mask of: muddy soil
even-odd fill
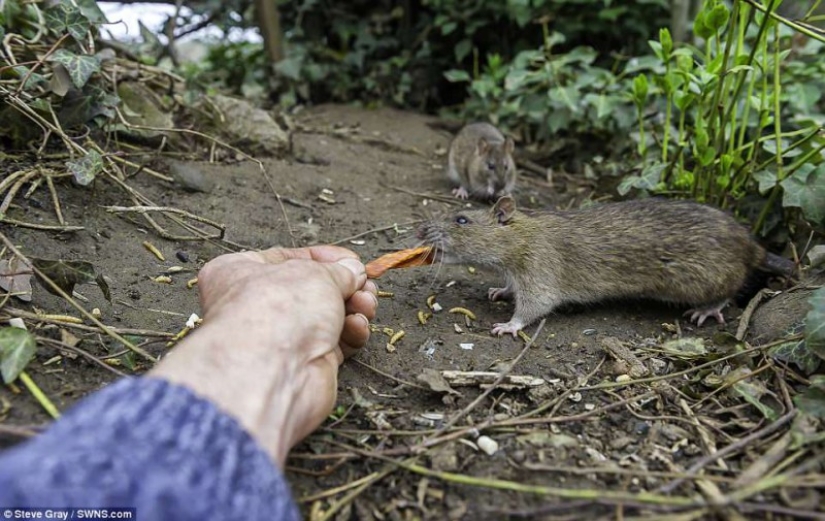
[[[190,192],[141,172],[128,183],[158,205],[176,207],[225,224],[228,243],[162,240],[140,217],[111,214],[103,206],[130,203],[123,192],[103,183],[92,190],[57,184],[66,221],[85,228],[76,233],[55,233],[3,226],[4,231],[28,256],[88,260],[110,279],[112,302],[107,302],[93,285],[78,286],[88,308],[100,308],[103,323],[118,327],[176,333],[191,313],[198,312],[197,293],[185,285],[200,264],[238,245],[248,248],[336,243],[349,247],[366,259],[413,244],[415,222],[459,209],[442,172],[449,135],[428,125],[430,117],[382,109],[376,111],[325,105],[297,117],[305,130],[294,135],[295,156],[288,160],[265,160],[266,171],[283,201],[283,208],[256,164],[193,164],[214,185],[210,193]],[[376,458],[358,457],[326,442],[332,439],[365,449],[405,449],[477,397],[478,387],[455,387],[459,394],[444,394],[399,383],[410,382],[427,387],[418,377],[426,370],[488,371],[515,358],[525,346],[522,339],[490,337],[491,324],[510,319],[511,303],[489,303],[486,288],[501,284],[494,273],[445,266],[392,271],[380,280],[380,287],[394,296],[382,298],[370,343],[354,360],[343,365],[339,381],[339,405],[345,416],[295,449],[288,478],[307,515],[327,509],[344,494],[313,500],[311,496],[379,471],[387,473],[343,508],[336,519],[498,519],[520,516],[612,517],[613,510],[590,501],[575,504],[578,510],[554,510],[558,500],[522,492],[480,488],[407,472]],[[633,491],[651,490],[669,480],[647,471],[669,469],[663,461],[685,466],[703,450],[687,424],[662,420],[661,402],[653,399],[587,416],[590,412],[620,400],[629,390],[586,391],[554,401],[553,415],[583,420],[502,429],[490,434],[499,447],[492,456],[478,449],[474,434],[406,460],[439,471],[536,485]],[[559,395],[563,388],[614,379],[618,371],[600,344],[605,336],[645,346],[673,337],[683,309],[648,303],[625,302],[565,310],[553,315],[512,373],[544,379],[543,392],[520,389],[494,393],[458,425],[518,416]],[[60,356],[54,348],[42,345],[28,372],[61,410],[114,380],[118,375],[81,357]],[[574,206],[589,195],[585,187],[568,181],[554,187],[538,177],[525,176],[515,196],[527,208]],[[3,424],[30,427],[47,423],[48,417],[29,394],[0,386]],[[14,205],[9,215],[23,222],[55,222],[48,192],[42,188]],[[68,304],[36,285],[32,305],[16,304],[17,308],[64,314],[77,314]],[[94,332],[71,329],[94,356],[117,355],[121,348]],[[680,321],[682,335],[710,337],[720,330],[734,331],[740,311],[732,308],[728,326],[693,327]],[[432,294],[442,309],[423,326],[416,317]],[[167,352],[166,339],[137,335],[154,356]],[[151,280],[173,266],[185,267],[167,284]],[[134,371],[123,364],[113,367],[127,374],[144,372],[146,365],[136,358]],[[143,241],[154,243],[167,259],[163,263],[144,248]],[[38,334],[59,337],[58,326],[42,323]],[[475,321],[447,311],[457,306],[473,311]],[[403,330],[406,335],[388,350],[389,334]],[[587,472],[596,466],[613,466],[615,474]],[[649,455],[665,447],[668,457],[657,460]],[[6,445],[20,440],[7,434]]]

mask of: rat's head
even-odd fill
[[[516,176],[516,167],[512,157],[514,149],[514,141],[508,136],[503,143],[491,144],[486,138],[480,137],[476,147],[476,151],[469,169],[471,185],[474,190],[476,196],[483,198],[490,199],[503,195],[511,189]]]
[[[435,248],[436,259],[448,264],[467,263],[475,263],[483,265],[500,265],[503,254],[509,247],[508,228],[516,212],[516,201],[510,196],[503,196],[488,210],[462,210],[445,219],[426,222],[417,231],[418,238]]]

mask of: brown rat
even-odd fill
[[[457,186],[452,193],[462,199],[473,197],[481,199],[490,199],[511,193],[516,181],[516,168],[512,156],[515,147],[512,138],[506,137],[495,127],[488,123],[474,123],[464,126],[451,143],[448,155],[447,175],[450,181]]]
[[[716,208],[692,202],[648,199],[592,206],[579,210],[550,212],[529,216],[517,210],[514,198],[507,196],[499,199],[491,209],[461,211],[446,220],[428,222],[419,229],[419,237],[436,248],[436,259],[448,263],[469,263],[493,268],[505,274],[506,285],[502,288],[490,288],[488,295],[491,301],[515,296],[515,313],[509,322],[493,324],[492,334],[515,333],[565,303],[590,303],[615,298],[646,298],[692,306],[690,319],[702,324],[709,316],[724,323],[721,310],[743,285],[751,272],[761,270],[788,275],[794,270],[792,261],[767,253],[732,216]]]

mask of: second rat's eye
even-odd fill
[[[460,215],[455,218],[455,221],[457,224],[464,225],[469,223],[469,219],[462,215]]]
[[[496,165],[495,162],[489,161],[488,161],[486,166],[490,171],[495,170]]]

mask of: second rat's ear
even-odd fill
[[[504,144],[504,150],[507,155],[512,155],[514,151],[514,147],[515,147],[514,141],[511,137],[507,137]]]
[[[499,224],[506,224],[512,217],[516,209],[516,203],[512,196],[507,195],[499,198],[493,207],[492,212]]]
[[[480,137],[478,141],[477,146],[477,153],[480,155],[486,155],[489,149],[489,142],[484,137]]]

